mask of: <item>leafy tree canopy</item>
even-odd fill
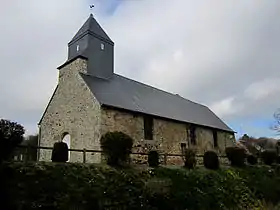
[[[25,131],[23,126],[15,122],[9,121],[11,120],[1,119],[0,122],[0,161],[2,161],[8,158],[9,158],[16,146],[20,144],[23,140],[24,139],[23,134],[24,136]]]

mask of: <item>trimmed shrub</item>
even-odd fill
[[[68,160],[68,147],[66,143],[62,142],[55,142],[53,148],[52,152],[52,156],[51,158],[53,162],[67,162]]]
[[[116,132],[109,132],[102,136],[101,139],[101,147],[104,152],[105,156],[107,160],[107,164],[112,166],[116,166],[120,165],[124,162],[125,162],[129,159],[129,155],[131,152],[133,143],[133,139],[128,135],[122,132],[114,131]]]
[[[247,160],[248,163],[252,165],[253,165],[257,164],[258,161],[256,156],[252,155],[248,155]]]
[[[148,163],[150,167],[157,167],[159,164],[159,155],[157,151],[150,151],[148,155]]]
[[[244,166],[245,163],[246,153],[245,149],[237,147],[227,147],[225,151],[226,153],[226,155],[232,166],[235,166],[240,167]]]
[[[189,169],[191,169],[195,168],[196,164],[196,152],[192,149],[186,149],[184,157],[185,158],[184,162],[184,166]]]
[[[266,165],[270,165],[274,163],[276,161],[277,155],[276,151],[272,150],[266,150],[262,152],[261,155],[263,161]]]
[[[205,168],[215,170],[219,169],[219,159],[217,154],[215,153],[217,152],[211,151],[207,151],[205,153],[204,152],[203,161]]]
[[[276,161],[277,164],[280,164],[280,156],[277,156]]]

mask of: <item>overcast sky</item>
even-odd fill
[[[247,133],[253,136],[268,136],[275,137],[275,132],[271,131],[269,127],[273,122],[273,114],[280,105],[280,0],[265,1],[261,0],[203,0],[199,1],[179,0],[52,0],[45,1],[33,0],[11,0],[1,2],[0,15],[1,38],[0,43],[0,118],[6,118],[23,124],[28,134],[37,133],[37,124],[52,94],[57,83],[58,73],[57,66],[61,65],[67,58],[67,44],[88,17],[90,13],[89,4],[94,3],[95,7],[92,11],[95,17],[115,43],[115,72],[128,77],[180,95],[191,100],[207,105],[233,129],[237,132],[237,136]]]

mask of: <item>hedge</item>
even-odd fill
[[[1,204],[7,206],[7,209],[113,209],[171,209],[183,210],[188,209],[256,209],[261,208],[261,201],[275,204],[279,202],[280,186],[280,170],[277,168],[254,166],[243,168],[237,168],[221,169],[216,171],[204,169],[196,169],[192,170],[180,169],[170,169],[161,167],[153,169],[138,169],[134,168],[116,169],[108,166],[72,163],[12,163],[3,165],[1,173],[7,177],[1,180],[5,186],[4,198],[6,202]]]

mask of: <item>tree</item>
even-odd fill
[[[18,155],[22,154],[23,156],[27,156],[26,155],[28,156],[23,158],[27,158],[25,159],[35,161],[37,160],[37,148],[33,148],[38,146],[38,134],[34,135],[31,135],[27,136],[27,138],[23,141],[22,141],[21,145],[26,146],[27,148],[26,150],[22,148],[19,149]]]
[[[22,125],[18,124],[19,123],[8,121],[10,120],[1,119],[0,122],[0,162],[9,158],[16,147],[17,145],[21,144],[24,138],[23,136],[25,132],[25,131]]]
[[[273,130],[275,130],[279,135],[280,133],[280,109],[276,109],[278,110],[274,113],[273,118],[274,116],[274,123],[271,128]]]
[[[280,156],[280,140],[278,140],[276,144],[276,151],[278,156]]]
[[[277,140],[272,138],[263,137],[255,138],[246,134],[244,134],[239,140],[238,142],[246,147],[246,149],[249,153],[254,155],[259,156],[261,152],[268,149],[272,149],[276,150],[276,144]]]

